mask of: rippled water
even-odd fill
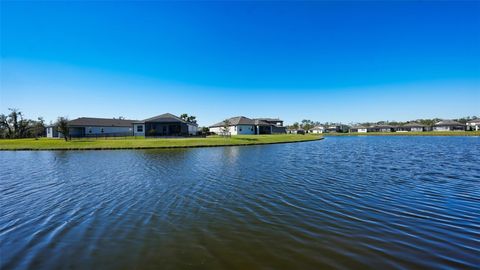
[[[329,137],[322,141],[295,144],[175,150],[35,152],[0,152],[1,184],[0,246],[1,254],[1,269],[295,269],[341,268],[414,269],[478,268],[480,264],[480,137]]]

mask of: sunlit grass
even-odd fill
[[[227,137],[216,136],[212,136],[205,138],[156,138],[150,139],[130,137],[99,139],[90,138],[78,139],[67,141],[60,139],[42,138],[37,140],[33,139],[10,139],[0,140],[0,150],[48,150],[105,149],[129,149],[164,148],[218,146],[247,145],[281,143],[308,141],[320,139],[320,136],[290,135],[243,135]]]

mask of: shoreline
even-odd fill
[[[94,147],[96,146],[88,147],[53,147],[51,148],[47,147],[43,148],[39,147],[18,147],[6,148],[2,146],[0,140],[0,151],[89,151],[112,150],[140,150],[163,149],[179,149],[196,148],[219,147],[246,146],[253,146],[275,144],[297,143],[317,141],[325,139],[321,136],[306,136],[302,135],[296,139],[287,139],[291,137],[284,138],[288,140],[270,141],[263,141],[247,143],[224,143],[222,142],[214,144],[197,144],[193,143],[189,145],[163,145],[141,146],[143,145],[135,146],[103,146]],[[76,143],[93,142],[104,142],[104,140],[101,139],[97,140],[84,141],[80,140]],[[116,142],[121,143],[123,139],[112,139]],[[45,140],[58,140],[56,139],[42,139]],[[236,139],[243,139],[242,136]],[[143,139],[146,140],[156,140],[154,139]],[[170,139],[174,141],[179,139]],[[274,135],[265,135],[268,136],[276,136]],[[59,142],[64,142],[63,140]]]
[[[332,136],[448,136],[453,137],[458,136],[456,137],[475,136],[480,136],[480,131],[427,131],[423,132],[377,132],[357,133],[359,132],[353,133],[325,133],[321,134],[325,137]]]

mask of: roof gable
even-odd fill
[[[238,117],[233,117],[226,120],[229,122],[229,126],[246,125],[255,125],[255,120],[242,116],[236,116]],[[221,122],[215,124],[209,127],[221,127],[225,125],[225,121],[221,121]]]
[[[401,127],[424,127],[426,126],[417,122],[410,122],[405,124]]]
[[[144,120],[137,123],[153,122],[157,122],[176,123],[180,122],[183,123],[193,125],[197,125],[197,124],[193,122],[189,122],[181,118],[170,113],[163,113],[165,114],[158,115]]]
[[[435,123],[434,126],[462,126],[465,125],[456,121],[450,120],[442,120],[442,121]]]

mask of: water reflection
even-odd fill
[[[350,138],[334,138],[308,143],[262,146],[164,150],[110,151],[0,152],[0,162],[2,171],[1,186],[0,246],[2,255],[2,269],[41,269],[62,268],[85,269],[150,268],[261,269],[376,268],[474,268],[480,264],[478,254],[480,219],[480,160],[478,153],[480,139],[450,137],[446,138],[354,137]]]

